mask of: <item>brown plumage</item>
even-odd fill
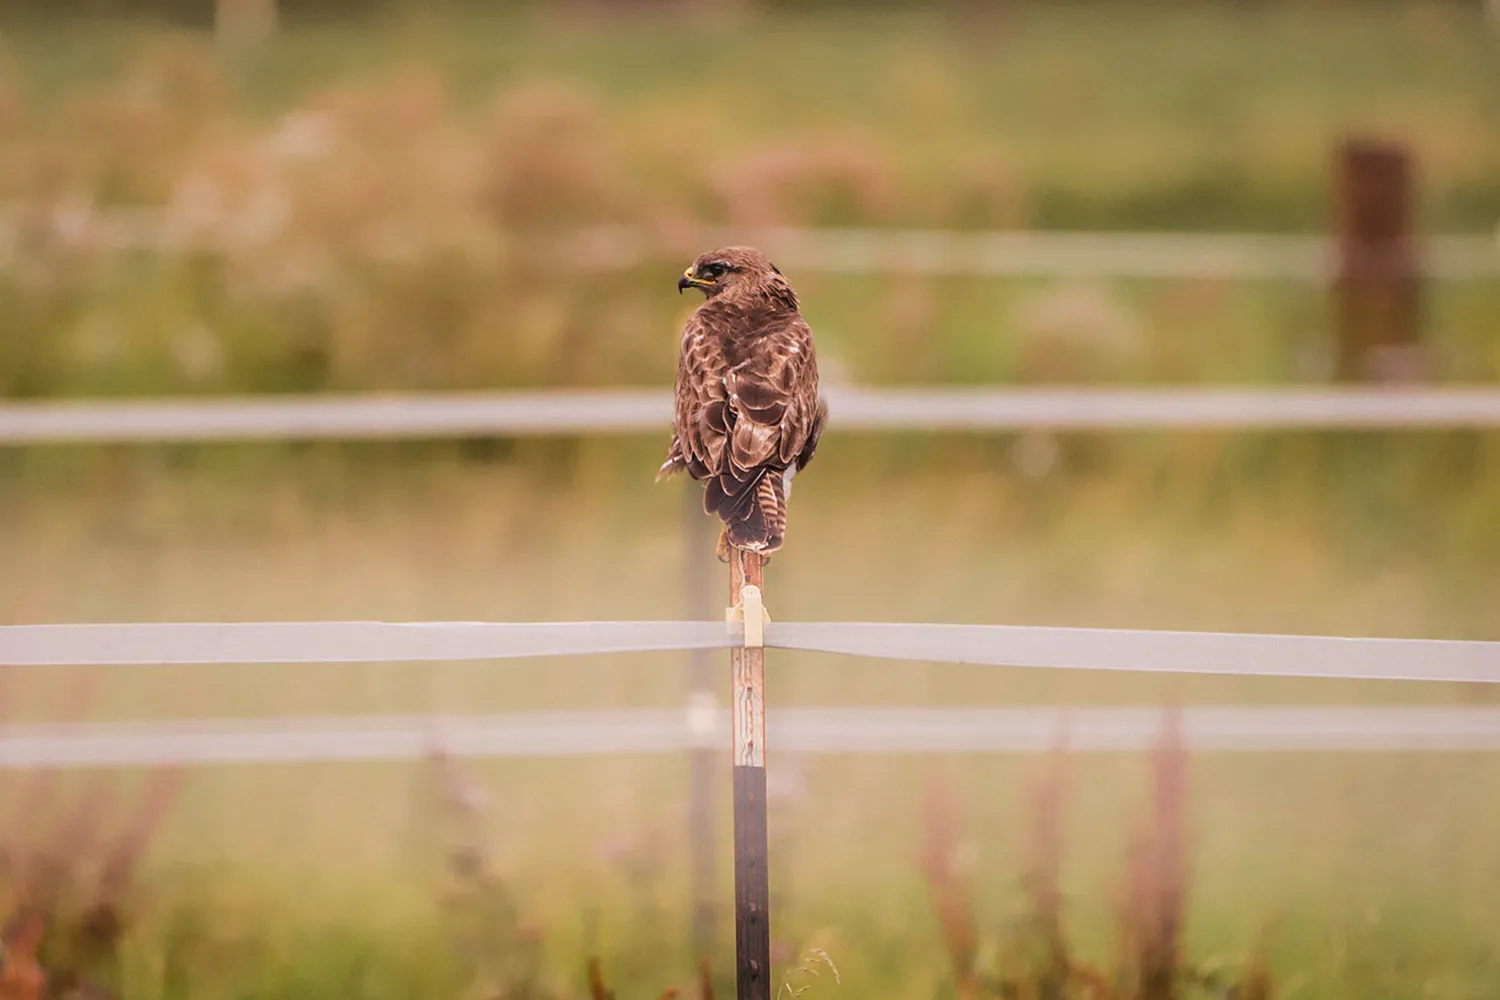
[[[727,558],[726,546],[769,554],[782,546],[786,529],[786,504],[792,477],[811,461],[827,418],[827,405],[819,394],[817,364],[810,329],[800,314],[797,296],[784,276],[758,249],[735,245],[701,255],[678,281],[679,291],[696,287],[707,296],[683,328],[675,389],[674,437],[657,479],[682,471],[705,484],[704,509],[725,522],[720,541],[720,558]]]

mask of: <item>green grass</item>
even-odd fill
[[[1088,437],[1066,440],[1062,468],[1038,481],[1011,472],[1005,442],[904,439],[883,443],[833,435],[796,492],[789,545],[768,570],[769,609],[779,618],[1006,622],[1497,639],[1493,441],[1485,434],[1363,438],[1142,436],[1108,448]],[[0,503],[0,615],[5,621],[422,618],[518,620],[681,617],[680,487],[650,484],[660,441],[506,445],[486,460],[452,447],[394,446],[46,451],[9,455]],[[1486,754],[1201,755],[1192,760],[1187,951],[1195,961],[1245,962],[1269,921],[1271,973],[1296,996],[1484,996],[1497,968],[1494,784],[1500,764]],[[391,765],[315,765],[195,771],[153,847],[123,958],[129,996],[453,995],[469,982],[432,878],[445,841],[419,768]],[[792,759],[772,752],[772,771],[803,770],[804,792],[775,802],[778,942],[829,951],[845,981],[816,991],[878,996],[951,995],[935,917],[915,861],[922,835],[918,804],[934,767],[957,787],[974,865],[976,914],[993,948],[1022,903],[1015,880],[1024,860],[1024,786],[1037,764],[1014,756]],[[473,769],[492,800],[483,835],[523,917],[543,938],[540,978],[569,997],[582,993],[583,954],[596,950],[620,995],[646,995],[688,980],[684,762],[672,757],[486,762]],[[492,664],[8,670],[10,718],[105,718],[544,709],[679,705],[687,667],[680,655]],[[776,655],[769,678],[771,706],[1212,703],[1474,702],[1490,693],[1459,685],[1093,675]],[[1082,961],[1110,964],[1114,906],[1129,834],[1146,807],[1145,761],[1135,754],[1081,757],[1061,848],[1068,929]],[[67,775],[48,817],[98,785]],[[27,777],[8,774],[0,801],[19,804]],[[727,846],[727,802],[719,800],[717,826]]]

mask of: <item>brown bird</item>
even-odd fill
[[[719,559],[727,561],[730,548],[768,554],[782,547],[786,529],[786,505],[793,477],[811,461],[828,416],[827,402],[819,395],[817,363],[810,329],[800,314],[798,299],[789,282],[762,252],[751,247],[731,246],[699,256],[678,281],[679,292],[694,287],[707,297],[683,327],[675,386],[674,437],[657,479],[685,470],[693,479],[705,482],[704,509],[724,522],[718,545]]]

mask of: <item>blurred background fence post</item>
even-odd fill
[[[716,909],[714,902],[716,875],[713,812],[717,704],[714,692],[713,659],[711,650],[695,650],[690,653],[687,700],[688,725],[693,743],[689,766],[688,836],[690,841],[692,916],[691,937],[695,953],[700,959],[709,955],[716,945]],[[717,617],[711,595],[712,578],[709,553],[714,543],[711,522],[702,509],[700,492],[690,487],[683,489],[681,536],[684,550],[685,610],[687,620],[709,620]]]
[[[1415,233],[1415,186],[1413,157],[1405,145],[1396,141],[1353,135],[1340,142],[1336,151],[1336,212],[1338,262],[1333,287],[1336,334],[1336,375],[1340,380],[1412,381],[1424,378],[1428,370],[1421,335],[1421,266]]]

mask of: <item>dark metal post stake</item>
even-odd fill
[[[733,683],[732,719],[734,762],[733,768],[736,934],[737,1000],[770,1000],[771,991],[767,806],[766,801],[764,668],[764,608],[762,600],[762,564],[760,554],[731,550],[731,614],[745,621],[745,646],[730,648]]]

